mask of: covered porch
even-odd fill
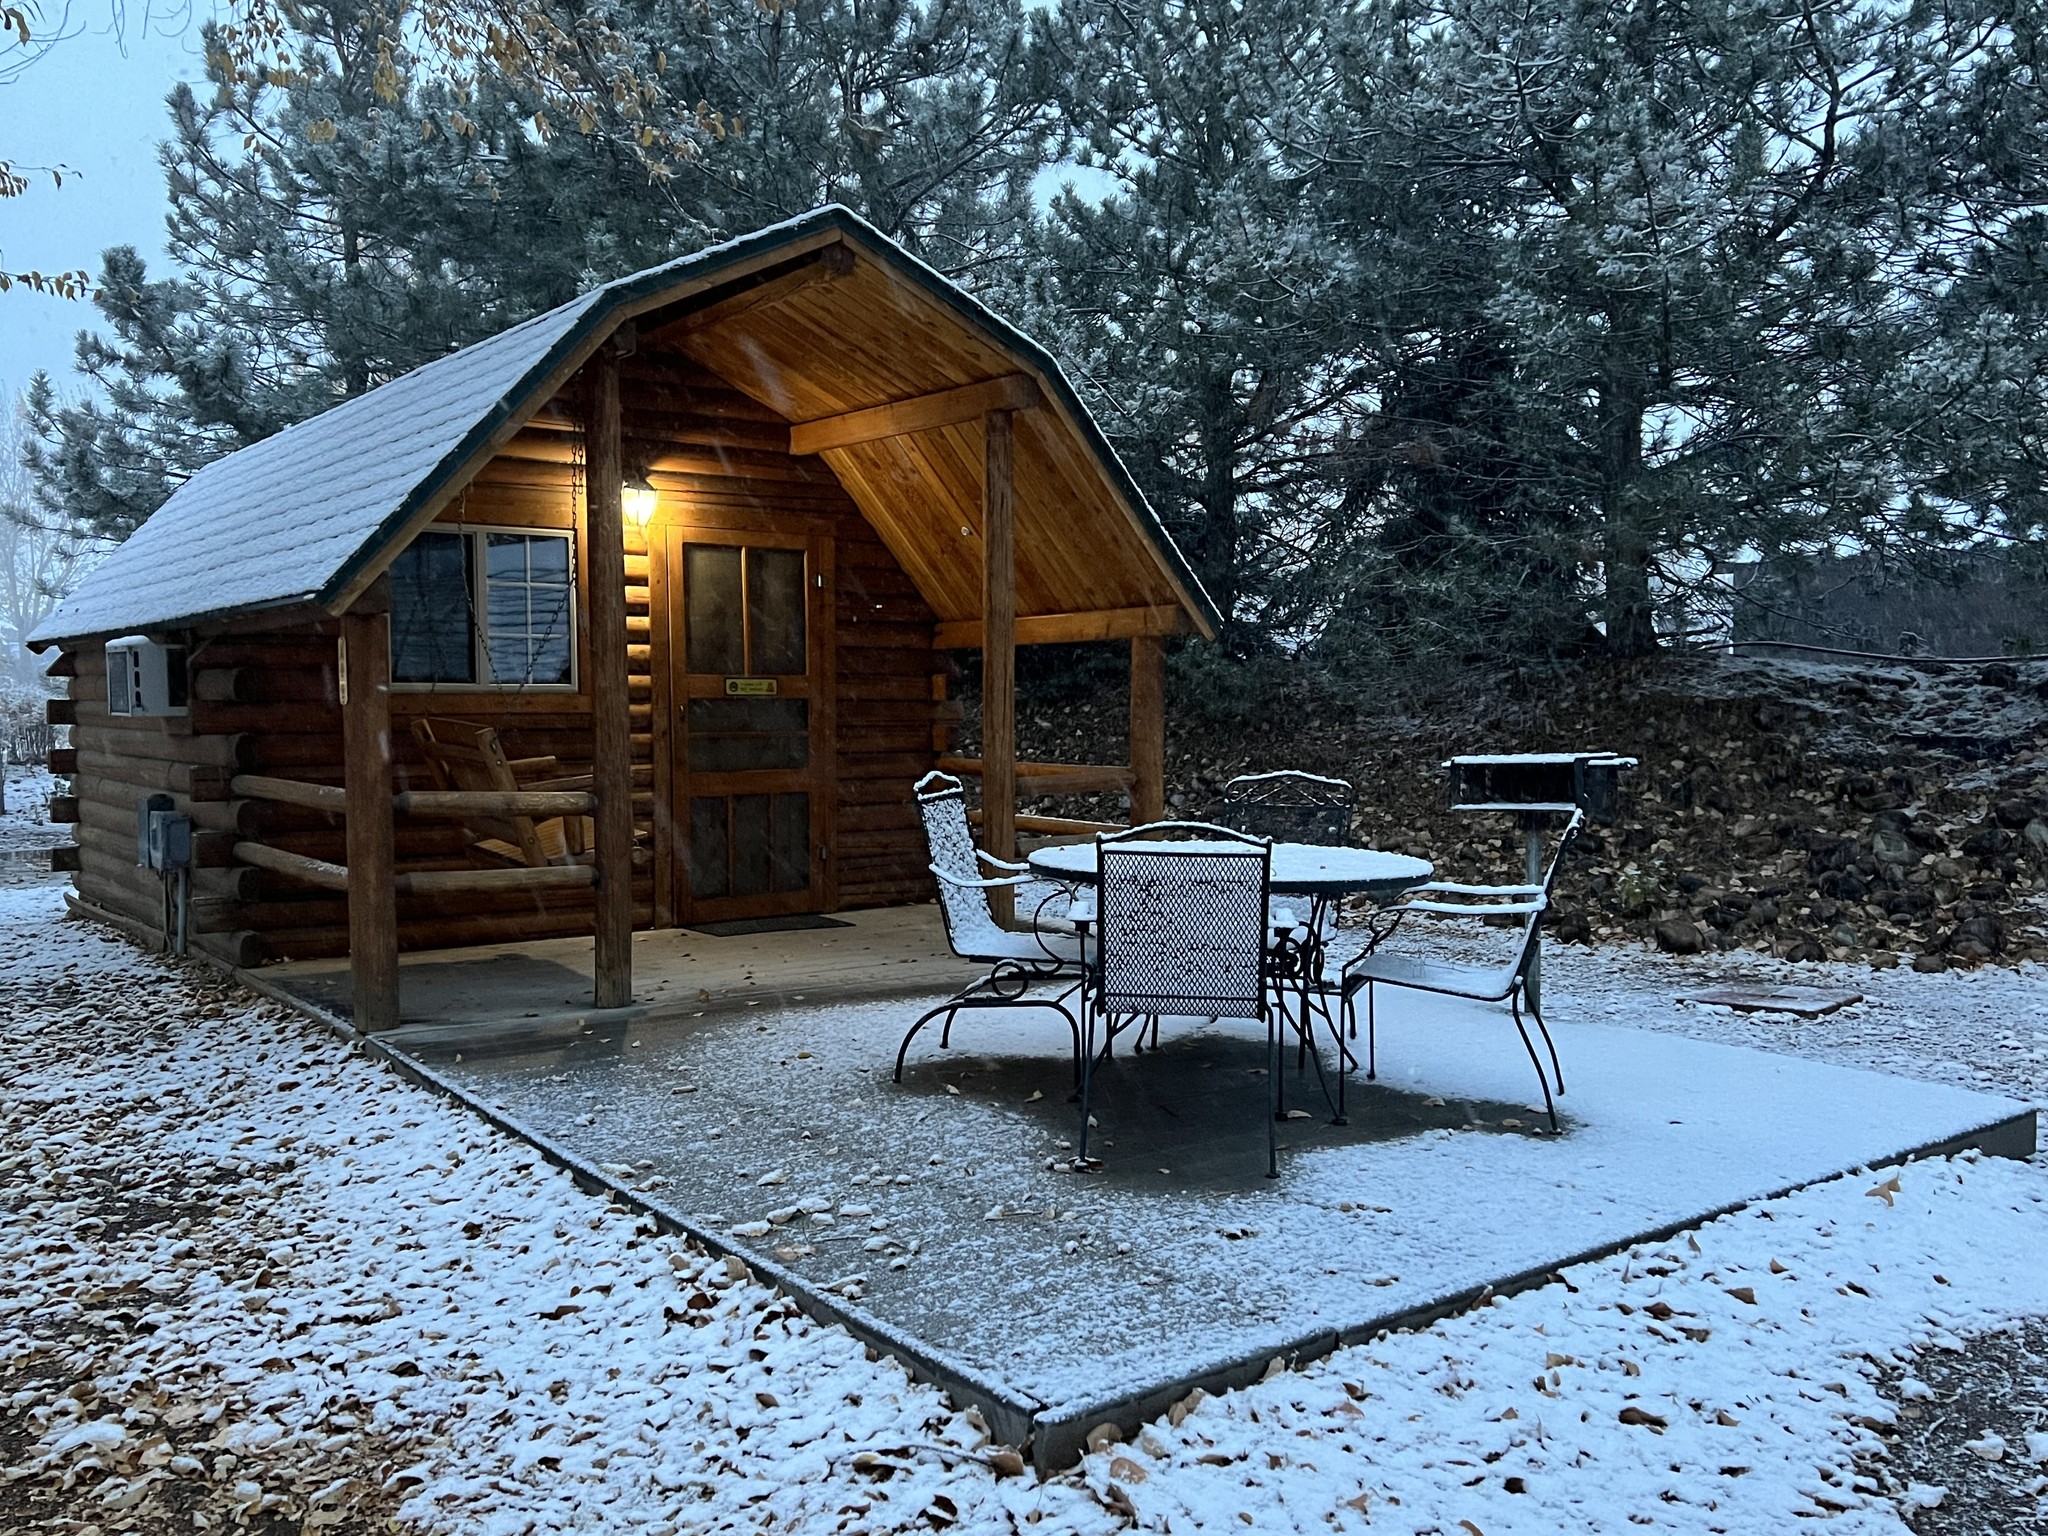
[[[590,997],[601,1008],[648,996],[634,977],[634,930],[836,912],[923,898],[930,888],[909,786],[933,766],[979,782],[981,842],[998,857],[1015,856],[1019,832],[1076,836],[1114,823],[1030,815],[1032,796],[1106,795],[1135,822],[1163,813],[1165,644],[1172,634],[1211,632],[1214,614],[1053,367],[933,274],[835,220],[712,276],[664,282],[610,314],[580,342],[581,362],[448,491],[411,546],[396,542],[355,576],[341,612],[348,861],[339,871],[259,842],[237,846],[242,861],[346,889],[354,1016],[376,1029],[402,1018],[395,955],[405,947],[400,897],[533,892],[538,907],[589,890],[595,938]],[[457,685],[420,687],[405,662],[439,597],[418,587],[418,540],[520,519],[568,526],[578,556],[575,687],[588,706],[588,781],[426,788],[405,755],[406,724],[439,715],[513,734],[520,716]],[[1074,764],[1019,760],[1014,722],[1017,645],[1105,642],[1128,648],[1130,729],[1126,763]],[[399,817],[584,821],[586,853],[542,867],[409,869],[393,853],[393,809]],[[980,653],[981,741],[978,756],[955,751],[950,650]],[[290,799],[308,789],[242,775],[234,793]]]

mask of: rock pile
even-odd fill
[[[1796,960],[1854,959],[1937,970],[1952,965],[2048,958],[2048,665],[1998,664],[1954,677],[1940,673],[1697,657],[1590,667],[1560,679],[1491,675],[1375,707],[1353,701],[1390,697],[1374,688],[1290,692],[1285,735],[1256,710],[1240,724],[1203,717],[1199,700],[1173,700],[1168,775],[1177,814],[1206,814],[1229,776],[1287,765],[1346,777],[1359,787],[1358,838],[1431,858],[1447,877],[1519,880],[1525,855],[1510,817],[1449,811],[1441,760],[1457,752],[1605,749],[1639,758],[1614,825],[1590,828],[1563,880],[1552,932],[1567,940],[1643,938],[1674,954],[1746,948]],[[1019,724],[1026,756],[1071,761],[1122,761],[1122,699],[1043,705],[1026,699]],[[1075,801],[1069,814],[1107,816],[1114,807]]]

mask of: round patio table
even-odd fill
[[[1382,898],[1398,894],[1431,879],[1434,866],[1419,858],[1362,848],[1276,842],[1271,847],[1270,890],[1276,895],[1296,895],[1327,901],[1356,893]],[[1053,881],[1070,884],[1095,884],[1099,878],[1096,844],[1092,841],[1043,847],[1030,854],[1028,862],[1036,874]],[[1240,845],[1145,841],[1119,843],[1123,849],[1199,851],[1206,847],[1225,848]]]

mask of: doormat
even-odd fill
[[[687,924],[688,930],[715,937],[732,937],[781,932],[852,927],[850,923],[816,914],[797,914],[793,915]]]
[[[1782,1012],[1808,1018],[1820,1017],[1863,999],[1863,995],[1854,991],[1794,985],[1776,986],[1736,983],[1696,993],[1684,1000],[1747,1012]]]

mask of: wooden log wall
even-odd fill
[[[104,652],[96,645],[67,648],[52,673],[69,673],[69,694],[51,713],[71,717],[79,894],[122,917],[154,925],[161,914],[159,877],[135,866],[136,801],[147,793],[169,793],[195,823],[192,944],[238,966],[347,953],[346,898],[234,860],[234,843],[248,840],[330,863],[345,863],[343,820],[321,811],[231,795],[227,783],[237,772],[339,786],[343,768],[334,622],[195,634],[188,717],[121,719],[107,715]],[[668,519],[739,529],[801,526],[836,540],[838,805],[832,857],[840,908],[929,900],[933,888],[909,786],[935,764],[934,719],[957,708],[935,698],[934,614],[821,459],[793,457],[774,445],[787,436],[782,419],[679,356],[656,354],[625,360],[627,462],[651,470]],[[666,612],[651,611],[651,585],[660,587],[644,534],[627,531],[626,589],[636,838],[649,852],[634,869],[633,922],[643,929],[674,912],[664,845],[674,836],[668,813],[667,686],[656,686],[655,656],[667,661]],[[583,695],[393,692],[398,789],[436,788],[410,734],[409,721],[426,714],[494,725],[512,758],[555,756],[565,776],[591,769],[589,701]],[[594,899],[587,889],[399,897],[400,947],[407,950],[590,934]],[[547,421],[521,434],[447,511],[444,523],[574,528],[578,512],[575,438]],[[398,816],[396,863],[401,873],[468,868],[470,835],[455,821]]]
[[[122,720],[105,714],[104,654],[98,646],[80,648],[70,692],[79,716],[74,731],[81,896],[136,921],[157,922],[161,888],[156,874],[135,867],[136,801],[146,794],[167,791],[195,823],[193,943],[220,958],[244,965],[347,953],[346,898],[233,860],[233,843],[246,840],[334,864],[345,863],[345,821],[339,816],[259,798],[230,797],[227,779],[240,772],[339,786],[342,781],[341,717],[335,674],[335,624],[221,634],[194,645],[194,680],[232,670],[239,678],[235,701],[219,702],[195,694],[188,718]],[[568,695],[535,710],[533,697],[508,702],[491,695],[394,694],[394,734],[400,790],[437,787],[409,733],[409,719],[427,713],[490,723],[499,728],[511,757],[557,755],[564,775],[589,770],[588,704]],[[547,890],[402,896],[398,902],[400,947],[412,950],[481,942],[584,934],[590,931],[592,900],[589,891]],[[401,874],[471,867],[468,831],[452,820],[399,816],[396,823],[397,868]],[[651,870],[636,871],[636,922],[651,922]],[[645,723],[635,736],[638,778],[647,780]],[[642,798],[638,818],[650,824],[651,809]]]

